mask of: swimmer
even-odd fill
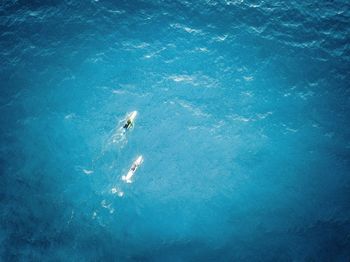
[[[141,154],[133,163],[126,176],[123,175],[121,179],[127,183],[132,183],[132,181],[131,179],[138,168],[143,162],[143,158]]]
[[[133,127],[135,119],[137,115],[137,111],[133,111],[127,118],[126,122],[123,127],[126,130],[130,128],[131,127]]]

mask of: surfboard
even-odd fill
[[[137,115],[137,111],[134,111],[129,114],[123,127],[125,128],[123,129],[128,129],[133,126],[135,120]]]
[[[131,180],[139,166],[143,163],[143,157],[141,154],[133,163],[128,172],[127,175],[123,176],[122,175],[122,180],[126,182],[127,183],[132,183],[132,180]]]

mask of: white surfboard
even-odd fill
[[[125,129],[129,129],[130,127],[134,125],[134,122],[136,118],[138,113],[137,111],[134,111],[130,113],[126,119],[126,122],[124,126]],[[129,121],[130,125],[128,127],[128,123]]]
[[[127,183],[132,183],[132,178],[134,175],[139,166],[143,163],[143,157],[141,154],[133,163],[127,174],[122,176],[122,180],[126,182]]]
[[[133,123],[136,118],[138,112],[137,111],[133,111],[133,113],[132,111],[128,119],[130,119],[131,123]]]

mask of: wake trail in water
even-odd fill
[[[94,173],[98,166],[103,166],[107,163],[109,163],[108,169],[113,170],[115,163],[117,160],[117,156],[120,152],[126,145],[128,143],[127,134],[128,130],[123,127],[123,126],[127,119],[128,114],[118,121],[117,125],[108,133],[107,137],[103,143],[99,154],[93,159],[91,164],[91,168],[81,168],[81,171],[88,175]]]

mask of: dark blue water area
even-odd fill
[[[326,1],[198,0],[148,1],[37,1],[3,0],[0,5],[0,187],[0,261],[350,261],[350,48],[350,3],[344,0]],[[121,180],[139,154],[145,159],[133,176],[131,184]],[[124,134],[120,129],[126,116],[134,110],[139,111],[134,126]]]

